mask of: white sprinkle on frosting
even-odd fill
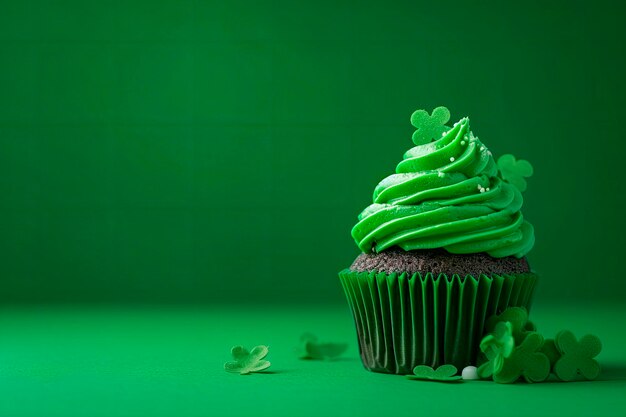
[[[465,145],[466,143],[464,140],[460,142],[461,145]]]
[[[483,147],[482,145],[480,148],[480,151],[484,151],[485,149],[484,145]]]
[[[488,187],[487,186],[486,191],[490,191],[490,188]]]
[[[455,158],[454,157],[450,157],[450,161],[453,162],[455,161]]]
[[[438,177],[442,178],[445,177],[445,173],[441,172],[439,172],[438,175]]]

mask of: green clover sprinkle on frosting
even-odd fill
[[[418,365],[413,370],[414,375],[407,375],[407,379],[418,380],[424,380],[442,382],[457,382],[461,380],[463,376],[457,375],[457,368],[453,365],[446,364],[439,367],[436,370],[426,365]]]
[[[224,363],[224,368],[227,372],[236,373],[243,375],[249,374],[253,372],[260,372],[270,367],[270,362],[264,359],[268,353],[268,346],[260,345],[249,351],[242,346],[235,346],[230,350],[234,360]]]
[[[528,186],[525,178],[533,176],[533,167],[527,160],[516,160],[515,156],[508,154],[502,156],[498,159],[497,164],[498,168],[503,179],[517,188],[520,192],[524,192]]]
[[[555,338],[555,344],[561,356],[556,362],[554,366],[554,372],[559,379],[563,381],[571,381],[575,379],[578,374],[589,380],[597,378],[600,372],[600,364],[594,359],[600,352],[603,346],[597,336],[591,335],[584,336],[578,341],[571,331],[565,330],[558,333]]]
[[[550,362],[547,356],[539,351],[542,346],[544,341],[543,337],[539,333],[533,332],[528,335],[521,344],[512,351],[509,357],[504,359],[501,369],[493,373],[493,380],[497,383],[512,383],[522,377],[529,383],[545,381],[549,377],[550,371]]]
[[[327,359],[332,360],[342,355],[347,349],[348,345],[344,343],[320,343],[315,335],[308,333],[304,333],[300,339],[300,344],[297,349],[297,354],[300,359],[307,359],[322,360]]]
[[[450,111],[445,107],[441,106],[434,109],[430,116],[426,110],[416,110],[411,116],[411,123],[417,130],[413,133],[412,138],[413,142],[417,145],[423,145],[441,137],[443,133],[451,129],[445,125],[450,119]]]
[[[513,335],[513,325],[509,322],[498,322],[495,327],[494,332],[485,336],[480,343],[480,350],[484,353],[488,360],[479,367],[477,371],[480,378],[488,378],[500,372],[503,368],[505,359],[511,355],[515,346],[515,341]]]

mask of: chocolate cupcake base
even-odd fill
[[[512,306],[530,307],[532,296],[538,276],[530,271],[525,261],[516,266],[523,269],[517,272],[506,261],[500,262],[496,259],[491,268],[500,272],[468,274],[414,271],[392,272],[375,270],[369,271],[358,271],[359,265],[340,271],[339,276],[354,317],[361,358],[365,368],[371,371],[398,374],[410,374],[416,365],[425,365],[436,367],[445,364],[453,364],[459,369],[469,365],[477,365],[478,347],[483,334],[486,319]],[[443,268],[451,270],[450,258],[445,257],[434,262],[444,262]],[[471,270],[472,263],[465,257],[463,266]],[[478,263],[475,267],[484,268],[490,265]]]
[[[530,272],[530,268],[526,258],[507,257],[503,258],[494,258],[484,253],[470,254],[463,255],[459,254],[452,254],[442,249],[413,251],[395,250],[391,249],[377,254],[360,254],[351,265],[350,270],[359,272],[374,271],[391,273],[396,272],[406,272],[412,274],[416,272],[437,274],[444,273],[450,276],[456,274],[463,276],[469,274],[475,276],[480,275],[521,273]]]

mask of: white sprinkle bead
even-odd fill
[[[446,132],[442,132],[442,137],[446,135],[448,133]]]
[[[442,178],[445,177],[445,173],[441,172],[439,172],[438,175],[438,177]]]
[[[490,191],[490,188],[488,187],[487,186],[486,191]]]
[[[465,380],[478,380],[479,378],[478,374],[477,373],[477,368],[474,366],[468,366],[462,369],[462,379]]]
[[[464,140],[460,142],[461,145],[465,145],[466,143]]]
[[[477,186],[477,189],[481,189],[482,187],[481,183],[480,185],[479,183]]]
[[[450,157],[450,161],[453,162],[455,161],[455,158],[454,157]]]
[[[480,148],[480,151],[484,151],[485,149],[484,145],[483,147],[482,145]]]
[[[485,192],[485,188],[480,188],[480,193],[484,193]]]

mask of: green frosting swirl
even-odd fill
[[[402,161],[397,165],[396,173],[382,180],[375,189],[372,203],[359,216],[359,221],[352,230],[352,235],[362,252],[380,252],[395,246],[408,250],[443,248],[451,253],[462,254],[485,252],[495,258],[510,256],[522,258],[534,245],[534,233],[532,225],[525,220],[520,210],[523,202],[522,194],[515,186],[503,179],[491,153],[471,131],[468,118],[463,118],[437,140],[416,146],[406,152]]]

